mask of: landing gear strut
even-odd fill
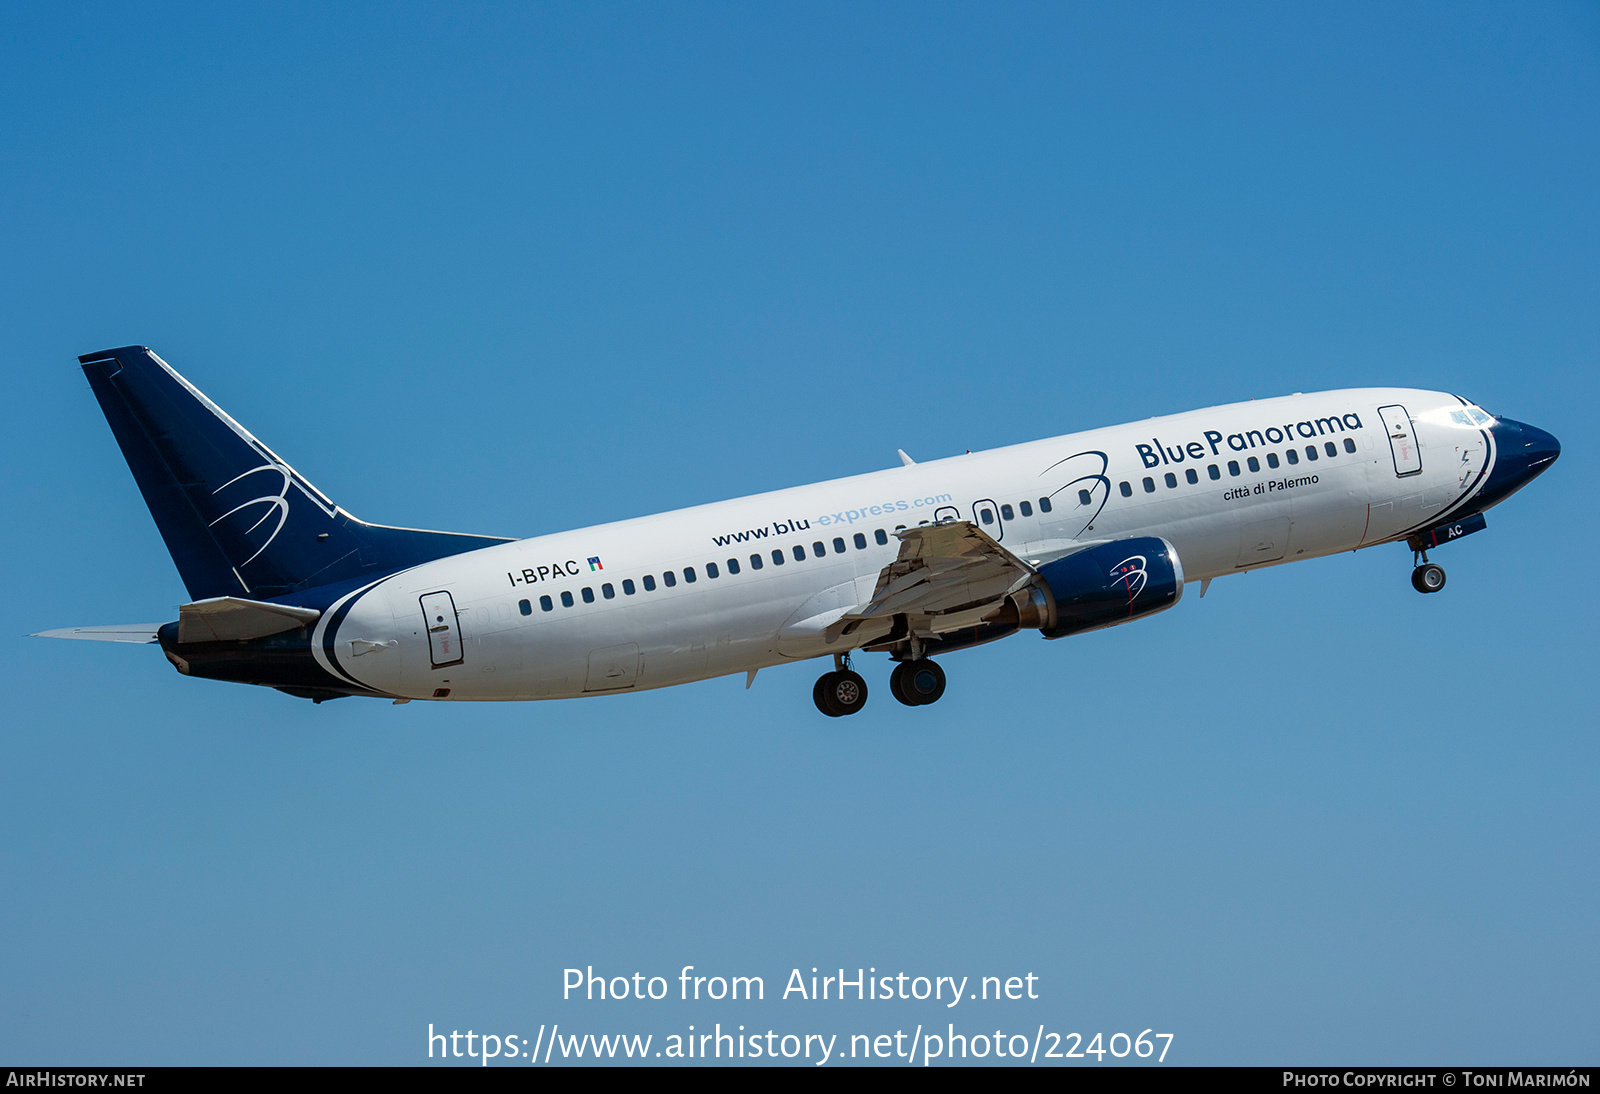
[[[1415,566],[1411,580],[1414,588],[1421,593],[1432,593],[1440,591],[1446,585],[1446,574],[1442,567],[1427,561],[1426,552],[1414,552],[1414,563],[1419,556],[1422,562]]]
[[[837,670],[820,675],[814,686],[813,697],[817,708],[828,717],[839,717],[856,713],[864,706],[868,696],[867,685],[863,678],[849,668],[849,660],[847,655],[836,656]]]
[[[943,695],[946,685],[945,673],[936,662],[924,658],[898,663],[890,676],[890,689],[895,698],[904,705],[911,706],[927,705],[935,702]]]

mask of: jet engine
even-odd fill
[[[1040,584],[1024,592],[1018,605],[1022,625],[1038,627],[1046,638],[1057,638],[1115,625],[1170,608],[1180,600],[1184,583],[1181,561],[1171,543],[1160,537],[1134,537],[1092,546],[1038,567]]]

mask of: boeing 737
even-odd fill
[[[1485,513],[1544,471],[1561,452],[1555,437],[1442,392],[1391,387],[1341,390],[1238,403],[920,463],[900,452],[902,467],[523,540],[366,524],[336,504],[151,351],[136,345],[78,358],[191,598],[172,622],[58,629],[43,636],[157,644],[181,674],[272,687],[315,702],[347,696],[450,701],[507,701],[611,695],[742,673],[803,660],[832,658],[812,692],[819,711],[835,717],[860,711],[869,691],[851,655],[885,652],[894,663],[888,690],[903,705],[933,704],[946,690],[938,656],[1031,629],[1052,640],[1128,622],[1171,608],[1195,580],[1201,596],[1216,577],[1393,542],[1412,548],[1414,588],[1436,594],[1447,578],[1428,551],[1485,528]]]

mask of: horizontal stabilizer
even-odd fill
[[[72,627],[39,632],[29,636],[145,644],[155,643],[161,623],[147,624],[133,624],[84,627]]]
[[[180,606],[179,629],[179,644],[228,641],[240,641],[272,635],[314,623],[322,614],[318,610],[231,597],[218,597]]]

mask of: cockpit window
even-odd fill
[[[1470,406],[1463,409],[1450,411],[1450,417],[1453,423],[1470,428],[1476,428],[1489,425],[1494,421],[1493,417],[1479,408]]]

